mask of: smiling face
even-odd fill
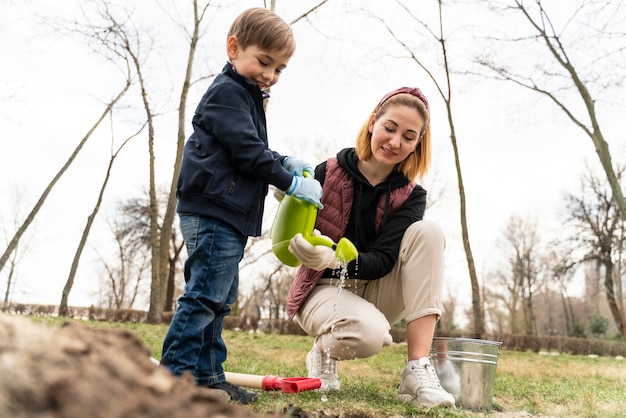
[[[259,86],[262,90],[272,86],[277,83],[282,72],[286,67],[291,57],[290,51],[286,51],[276,50],[270,51],[263,49],[256,45],[250,45],[245,48],[241,48],[235,36],[228,37],[227,50],[230,61],[237,73]]]
[[[371,134],[371,147],[372,157],[380,164],[392,167],[406,159],[411,153],[415,151],[420,139],[420,135],[423,131],[425,122],[423,116],[414,108],[409,106],[398,104],[394,104],[389,106],[385,112],[376,119],[373,114],[369,124],[369,131]]]

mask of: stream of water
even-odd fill
[[[340,267],[340,276],[338,280],[337,287],[337,294],[335,299],[331,316],[331,320],[330,337],[332,340],[336,322],[337,307],[338,305],[340,296],[345,286],[346,280],[348,276],[347,262],[341,262]],[[324,372],[330,371],[331,360],[329,347],[325,345],[324,351],[326,359],[325,362],[325,368]],[[327,402],[328,400],[326,393],[322,393],[321,398],[321,402]]]

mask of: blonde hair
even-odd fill
[[[355,147],[358,158],[363,161],[367,160],[372,157],[371,142],[371,133],[369,129],[370,122],[372,118],[376,121],[384,115],[390,106],[401,105],[409,107],[417,110],[424,120],[424,126],[420,134],[416,148],[406,159],[396,165],[393,171],[400,172],[410,180],[414,180],[418,175],[421,179],[427,172],[431,161],[431,139],[429,111],[425,100],[415,96],[414,94],[401,92],[385,99],[375,108],[370,117],[364,124],[357,136],[356,147]]]
[[[229,30],[227,38],[234,36],[242,50],[252,45],[254,45],[269,51],[284,51],[287,55],[292,56],[295,51],[295,40],[290,26],[280,17],[270,10],[259,7],[247,9],[237,17],[232,24]]]

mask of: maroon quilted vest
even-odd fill
[[[323,188],[322,202],[325,208],[318,212],[315,228],[336,242],[342,237],[347,227],[354,194],[354,184],[351,176],[339,166],[337,158],[333,157],[327,160],[326,173]],[[322,275],[324,271],[316,271],[300,265],[288,294],[288,310],[289,320],[293,318],[306,298],[311,292]],[[406,186],[393,190],[390,195],[388,214],[390,214],[403,204],[409,197],[416,185],[413,181]],[[379,230],[385,211],[386,197],[384,193],[379,200],[375,221],[375,229]]]

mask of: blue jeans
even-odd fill
[[[224,223],[208,218],[195,215],[180,215],[180,224],[188,255],[184,269],[185,283],[185,292],[178,300],[178,307],[173,317],[164,341],[161,364],[167,367],[176,377],[187,371],[191,371],[198,385],[206,386],[225,381],[224,371],[222,365],[227,356],[227,349],[222,338],[223,318],[231,312],[231,305],[237,298],[239,275],[239,265],[248,238]]]

